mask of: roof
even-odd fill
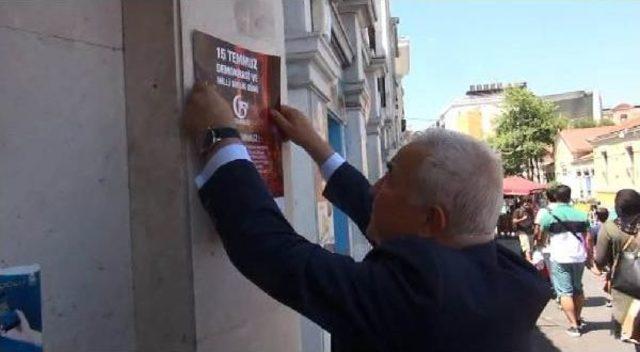
[[[592,162],[593,160],[593,153],[589,153],[587,154],[574,160],[573,163],[577,163]]]
[[[622,103],[617,105],[612,109],[615,110],[624,110],[633,108],[633,106],[627,103]]]
[[[571,99],[581,98],[592,95],[593,93],[588,91],[581,90],[577,91],[567,92],[554,94],[539,96],[542,98],[547,100],[556,101]]]
[[[491,104],[498,106],[501,104],[504,99],[504,93],[495,93],[493,94],[467,95],[459,98],[454,99],[448,106],[443,109],[439,115],[441,119],[452,109],[457,107],[470,106],[486,105]]]
[[[588,128],[574,129],[567,129],[560,132],[560,137],[565,143],[573,155],[592,152],[593,148],[589,141],[599,136],[610,132],[619,127],[620,126],[605,126],[601,127]]]
[[[600,140],[615,134],[619,132],[640,126],[640,118],[635,118],[626,121],[618,125],[612,126],[607,126],[612,128],[610,130],[602,133],[598,135],[593,138],[591,138],[591,142],[596,142]]]

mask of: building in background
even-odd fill
[[[591,140],[602,134],[607,133],[615,128],[612,126],[576,129],[569,129],[561,131],[556,138],[554,154],[555,180],[572,188],[572,199],[577,200],[584,201],[595,198],[594,186],[594,175],[595,173],[593,147],[590,143]]]
[[[555,180],[572,187],[572,197],[575,201],[588,202],[598,201],[608,207],[613,207],[614,199],[616,192],[624,188],[637,188],[640,183],[640,174],[638,170],[638,162],[635,156],[640,150],[640,118],[635,118],[614,126],[564,130],[557,136],[554,150]]]
[[[400,144],[405,144],[407,141],[405,132],[407,132],[407,126],[404,99],[404,88],[402,84],[402,80],[410,71],[410,40],[406,37],[400,37],[398,40],[398,56],[395,63],[397,92],[395,106],[398,117],[400,121],[400,128],[402,132]]]
[[[455,99],[449,106],[444,109],[436,123],[437,127],[453,130],[470,135],[481,140],[485,140],[494,132],[494,121],[501,113],[501,106],[504,99],[504,89],[508,87],[515,87],[526,88],[526,83],[522,82],[521,83],[509,84],[504,85],[500,83],[471,85],[466,93],[463,97]]]
[[[601,98],[597,91],[587,91],[582,90],[578,91],[568,92],[541,96],[541,98],[554,103],[557,107],[556,111],[560,116],[570,120],[574,120],[581,119],[597,121],[601,120],[601,113],[602,109]]]
[[[640,152],[640,117],[627,121],[598,136],[590,141],[593,147],[594,172],[595,184],[594,188],[596,199],[609,208],[613,208],[616,191],[626,188],[637,189],[640,185],[640,164],[637,156]]]
[[[136,1],[106,0],[102,1],[10,2],[0,3],[0,46],[1,104],[0,126],[0,267],[39,263],[42,269],[44,349],[51,352],[84,351],[330,351],[329,336],[318,327],[257,289],[233,268],[200,205],[193,180],[198,167],[179,129],[182,104],[193,82],[191,34],[196,29],[249,49],[282,57],[282,101],[300,109],[312,119],[314,126],[347,160],[373,180],[383,173],[384,162],[400,147],[403,115],[401,76],[395,71],[408,43],[397,43],[397,20],[389,13],[389,0],[220,0]],[[351,222],[320,195],[323,185],[313,161],[299,148],[288,143],[283,150],[285,181],[285,214],[298,232],[328,248],[362,259],[369,246]]]
[[[633,105],[625,103],[621,103],[613,108],[609,108],[603,109],[602,114],[602,119],[608,119],[612,121],[616,124],[620,124],[633,119],[640,118],[640,105]]]
[[[438,127],[454,130],[470,135],[478,139],[485,140],[495,132],[495,121],[502,111],[502,104],[504,100],[504,90],[509,87],[516,87],[527,88],[527,82],[507,84],[498,83],[471,85],[465,96],[454,100],[440,115],[436,125]],[[570,120],[581,119],[599,120],[601,115],[601,100],[598,92],[580,91],[541,96],[545,100],[553,102],[557,107],[557,114]]]

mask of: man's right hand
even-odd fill
[[[284,135],[285,138],[300,146],[313,158],[319,166],[330,157],[334,152],[330,145],[315,131],[311,122],[303,113],[296,109],[282,104],[280,111],[274,110],[270,110],[274,121]]]

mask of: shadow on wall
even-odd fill
[[[532,331],[531,340],[531,351],[542,352],[560,352],[560,349],[553,345],[552,341],[547,338],[545,334],[543,334],[537,327]]]

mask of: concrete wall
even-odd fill
[[[481,103],[470,105],[451,107],[441,118],[447,129],[454,130],[463,133],[471,135],[479,139],[485,140],[493,134],[495,120],[501,114],[501,109],[498,103]]]
[[[185,89],[193,84],[190,33],[195,28],[253,49],[284,56],[282,8],[280,0],[160,2],[107,0],[98,2],[68,1],[0,4],[0,47],[11,49],[0,51],[0,106],[0,267],[34,263],[42,265],[43,285],[44,345],[46,351],[301,351],[300,317],[258,290],[232,267],[198,202],[193,182],[195,172],[186,141],[180,134],[180,113]],[[283,68],[283,94],[286,100],[286,76]]]
[[[573,96],[565,98],[554,98],[548,99],[555,103],[557,107],[556,113],[564,117],[570,119],[582,119],[580,118],[590,119],[594,119],[594,98],[593,93],[584,93],[577,96]]]
[[[134,341],[129,196],[126,137],[121,4],[119,0],[92,1],[56,1],[0,2],[0,160],[0,267],[37,263],[42,267],[44,350],[49,352],[86,351],[134,351]]]
[[[192,230],[193,279],[197,346],[197,351],[301,351],[299,315],[272,299],[247,280],[232,266],[223,250],[222,246],[197,198],[196,190],[192,186],[190,197],[191,226]],[[181,28],[184,86],[189,88],[193,81],[191,33],[196,29],[256,51],[284,56],[284,34],[282,0],[231,0],[217,1],[197,0],[193,1],[181,1]],[[286,69],[282,65],[282,94],[286,97]],[[196,168],[191,165],[190,178],[195,175]]]
[[[136,344],[136,351],[166,351],[189,352],[195,349],[194,307],[191,262],[190,215],[188,205],[189,191],[193,184],[192,177],[185,172],[187,142],[180,133],[182,96],[180,47],[177,3],[170,1],[129,0],[122,3],[125,50],[125,78],[127,137],[129,168],[131,241]]]

